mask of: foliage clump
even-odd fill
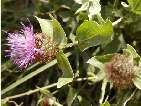
[[[141,46],[141,40],[140,36],[141,32],[141,4],[140,0],[61,0],[2,0],[2,30],[4,30],[2,33],[2,72],[1,70],[2,78],[1,82],[2,86],[2,106],[12,105],[13,104],[17,106],[60,106],[141,106]],[[21,29],[19,23],[23,24]],[[27,22],[27,17],[30,21]]]

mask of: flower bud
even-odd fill
[[[134,66],[133,59],[128,56],[123,54],[118,54],[118,53],[116,54],[112,57],[111,62],[110,62],[105,65],[107,70],[106,71],[106,72],[108,79],[112,81],[114,86],[121,89],[128,87],[131,83],[132,85],[132,80],[134,77]]]
[[[48,34],[42,33],[39,33],[35,34],[36,39],[35,40],[36,44],[36,48],[40,50],[38,51],[42,51],[41,52],[37,52],[36,55],[35,54],[37,60],[43,63],[47,63],[54,59],[55,58],[57,54],[59,49],[58,48],[57,43],[50,37],[46,35]]]

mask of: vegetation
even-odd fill
[[[1,60],[2,58],[1,71],[1,84],[2,88],[1,95],[2,98],[1,103],[2,106],[73,106],[141,106],[141,38],[141,0],[64,0],[2,0],[2,34],[1,39],[2,47]],[[21,21],[23,25],[20,25]]]

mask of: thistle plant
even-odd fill
[[[10,58],[18,67],[22,69],[25,68],[34,61],[39,61],[43,63],[47,63],[55,58],[59,49],[58,48],[56,42],[46,34],[42,33],[34,33],[33,31],[33,27],[30,22],[29,25],[25,26],[22,22],[22,26],[21,31],[18,32],[8,33],[8,37],[7,38],[8,42],[9,50],[5,50],[7,53],[8,54],[7,57],[10,56]]]
[[[3,0],[2,3],[5,6],[2,6],[2,29],[10,33],[2,34],[2,41],[6,46],[2,44],[2,51],[5,50],[6,58],[3,55],[2,62],[2,89],[1,93],[2,97],[2,106],[14,105],[19,106],[19,104],[25,106],[80,106],[128,106],[141,106],[141,51],[140,47],[141,41],[140,37],[141,27],[141,4],[140,0],[126,0],[126,3],[121,0],[112,1],[112,0],[105,1],[95,0],[47,0],[27,0],[26,2],[23,0]],[[19,19],[23,20],[28,16],[30,20],[27,24],[21,23],[21,27],[19,31],[14,31],[18,26]],[[11,2],[10,9],[5,7],[9,6]],[[25,71],[18,71],[23,69]]]

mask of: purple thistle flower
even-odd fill
[[[23,23],[22,26],[22,27],[21,31],[13,33],[8,33],[8,38],[7,36],[8,44],[7,44],[9,47],[9,51],[6,51],[10,54],[10,58],[14,63],[14,64],[18,65],[21,68],[26,68],[29,64],[29,63],[33,62],[33,61],[35,58],[35,54],[37,51],[35,41],[35,35],[33,31],[33,25],[32,27],[31,23],[27,26],[26,27]]]

